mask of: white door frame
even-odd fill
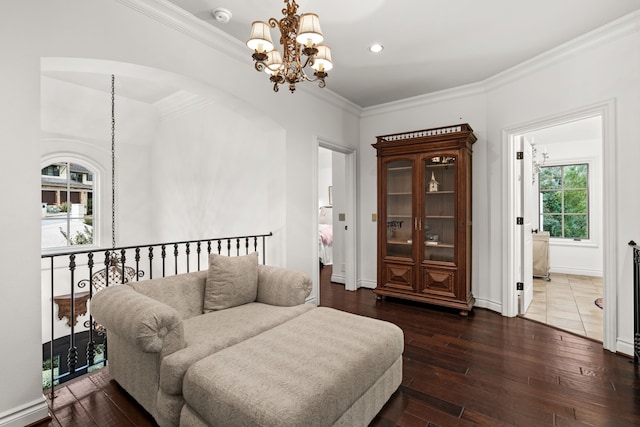
[[[318,221],[319,217],[318,202],[318,149],[322,148],[341,153],[345,155],[345,220],[344,224],[349,231],[345,236],[345,268],[346,272],[345,283],[345,290],[357,291],[356,278],[357,243],[356,202],[356,149],[347,148],[322,138],[316,137],[313,153],[313,189],[312,193],[314,229],[314,234],[312,238],[314,262],[312,272],[312,278],[317,294],[319,304],[319,279],[318,246],[317,242],[318,236]]]
[[[525,136],[521,135],[517,144],[518,150],[523,153],[522,160],[513,160],[517,165],[518,185],[515,186],[516,193],[516,198],[514,202],[519,213],[515,215],[524,219],[523,224],[519,226],[515,234],[518,241],[517,244],[521,249],[521,257],[514,258],[519,266],[518,281],[523,282],[523,291],[517,291],[519,298],[518,311],[520,315],[525,314],[533,298],[533,271],[532,266],[533,262],[532,245],[532,222],[535,217],[531,211],[533,186],[535,182],[531,177],[535,177],[532,163],[533,159],[532,146]]]
[[[507,257],[504,274],[506,281],[503,286],[503,297],[502,314],[511,317],[518,315],[518,304],[516,288],[516,257],[520,249],[516,247],[516,199],[515,186],[517,182],[515,163],[517,135],[581,119],[597,116],[602,118],[603,207],[602,230],[603,260],[603,299],[610,302],[605,306],[603,320],[603,348],[616,352],[617,322],[617,282],[616,271],[617,249],[617,224],[615,210],[618,200],[615,169],[616,161],[615,114],[615,100],[611,100],[578,109],[559,115],[507,128],[502,131],[503,146],[507,146],[507,158],[502,160],[506,167],[507,195],[503,212],[507,213],[506,224],[507,230],[504,246]]]

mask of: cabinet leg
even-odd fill
[[[376,301],[382,301],[382,295],[376,295]]]
[[[467,310],[461,310],[459,314],[464,317],[468,317],[469,311]]]

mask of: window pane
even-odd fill
[[[564,213],[580,213],[587,214],[587,190],[566,190],[564,193]]]
[[[42,237],[41,248],[45,249],[56,248],[65,248],[71,245],[94,244],[93,229],[93,183],[82,183],[82,174],[91,172],[81,165],[60,162],[46,166],[42,169],[41,184],[41,197],[42,209],[41,232]],[[71,168],[78,168],[77,171],[71,172]]]
[[[588,238],[587,227],[587,215],[566,215],[565,218],[565,227],[564,238],[577,238],[584,239]]]
[[[543,213],[562,213],[562,201],[561,197],[563,192],[556,191],[551,192],[543,192]]]
[[[57,165],[50,165],[44,168],[43,168],[41,173],[42,175],[53,176],[59,176],[59,166]]]
[[[547,231],[550,233],[550,237],[562,237],[562,215],[543,215],[543,228],[542,226],[543,231]]]
[[[561,167],[545,167],[541,169],[539,178],[540,186],[540,190],[553,190],[561,188]]]
[[[541,168],[539,177],[540,189],[540,213],[542,223],[539,228],[549,232],[552,237],[576,239],[589,239],[589,208],[588,177],[589,169],[588,164],[575,164],[573,165],[551,166]]]
[[[570,165],[564,167],[564,188],[587,188],[587,164],[582,164],[580,165]]]

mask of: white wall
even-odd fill
[[[0,211],[0,222],[3,226],[3,243],[0,247],[0,269],[4,272],[0,287],[0,300],[4,301],[3,308],[0,312],[1,338],[7,347],[0,354],[0,365],[7,367],[0,388],[0,419],[19,419],[13,425],[24,425],[46,415],[41,386],[40,300],[40,237],[39,228],[40,214],[35,207],[40,205],[40,188],[39,111],[40,95],[39,91],[40,69],[36,45],[38,36],[29,33],[29,26],[7,10],[0,17],[0,50],[7,65],[0,68],[0,88],[7,100],[0,107],[0,157],[3,161],[3,177],[19,178],[20,185],[4,180],[2,186],[2,191],[8,203]],[[25,16],[28,8],[30,13],[36,5],[26,6],[26,1],[22,7]],[[23,35],[17,44],[16,39],[19,34]]]
[[[12,368],[5,371],[0,388],[0,425],[23,425],[47,416],[41,388],[40,192],[40,171],[43,153],[40,114],[41,58],[79,58],[78,65],[94,58],[104,62],[107,74],[115,70],[117,75],[135,75],[143,67],[149,78],[161,81],[168,75],[178,81],[183,89],[220,102],[218,106],[199,112],[210,120],[230,121],[244,129],[236,133],[226,126],[218,139],[193,137],[186,147],[193,150],[206,139],[213,145],[197,165],[203,169],[183,179],[175,189],[188,190],[195,181],[207,183],[208,177],[219,178],[214,171],[207,175],[207,165],[216,165],[215,149],[237,161],[243,148],[248,163],[220,166],[227,172],[233,167],[236,179],[222,178],[228,191],[221,195],[218,188],[198,190],[211,196],[220,196],[226,205],[219,214],[225,224],[213,221],[213,201],[203,206],[178,194],[167,195],[159,201],[164,209],[154,210],[148,237],[189,235],[196,232],[238,231],[237,222],[229,223],[229,209],[238,201],[246,209],[254,202],[259,207],[253,212],[243,212],[243,225],[272,228],[279,244],[274,255],[276,263],[308,272],[312,271],[315,230],[311,213],[318,201],[311,200],[314,143],[319,136],[346,146],[358,140],[358,118],[352,105],[323,93],[318,87],[300,88],[293,97],[287,90],[274,94],[267,78],[253,70],[249,52],[216,34],[215,30],[196,25],[195,34],[185,30],[186,26],[164,24],[185,18],[171,15],[169,20],[147,10],[144,2],[90,0],[27,0],[5,4],[0,18],[0,47],[5,65],[0,70],[0,86],[7,100],[0,108],[0,152],[5,174],[20,178],[20,185],[3,185],[3,196],[16,208],[0,210],[0,222],[11,225],[4,232],[0,260],[4,276],[0,291],[0,300],[9,302],[0,315],[0,323],[13,326],[2,330],[0,338],[19,350],[1,352],[0,365]],[[123,147],[120,169],[132,175],[121,178],[122,185],[158,178],[158,182],[133,189],[129,201],[123,196],[118,208],[130,212],[152,210],[160,185],[171,185],[154,164],[171,165],[161,150],[176,154],[171,142],[179,146],[184,141],[170,141],[165,136],[147,147],[134,145]],[[124,244],[143,225],[144,215],[135,218],[128,215],[120,218],[120,242]],[[183,206],[191,219],[197,218],[210,223],[186,226],[174,209],[174,205]],[[184,172],[190,164],[186,158],[178,158],[177,169]],[[198,123],[205,132],[213,132],[206,124]],[[235,199],[229,193],[249,196]],[[141,8],[145,13],[139,13],[129,5]],[[162,225],[162,230],[154,229],[155,224]],[[185,116],[182,126],[190,120]]]
[[[332,151],[323,147],[319,147],[318,152],[318,206],[326,206],[330,205],[328,187],[332,185]]]
[[[281,246],[285,227],[285,195],[281,189],[285,187],[285,176],[277,166],[285,154],[284,130],[268,120],[259,123],[261,132],[256,135],[255,120],[250,117],[257,114],[249,105],[242,111],[228,110],[223,103],[214,102],[202,108],[162,121],[151,155],[153,220],[157,241],[168,241],[268,233],[273,232],[275,237],[268,239],[268,264],[284,264],[283,253],[274,252]]]

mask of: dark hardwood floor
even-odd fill
[[[345,291],[342,285],[330,283],[330,265],[321,271],[321,305],[393,322],[400,326],[405,333],[404,374],[402,384],[371,424],[376,427],[397,426],[473,426],[640,426],[640,380],[639,367],[633,365],[628,358],[603,350],[601,343],[522,318],[507,318],[487,310],[475,308],[468,317],[461,317],[455,311],[389,298],[378,302],[371,290]],[[59,387],[55,401],[49,401],[52,419],[36,426],[156,426],[151,417],[109,377],[108,368]]]

